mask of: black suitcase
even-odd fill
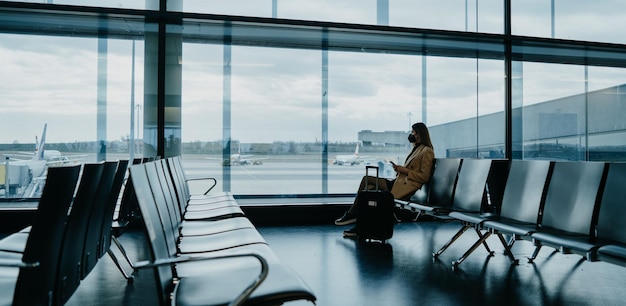
[[[393,227],[395,222],[394,211],[395,204],[393,195],[388,191],[379,189],[378,182],[378,167],[374,166],[366,166],[366,175],[368,175],[370,169],[376,169],[376,174],[377,182],[375,190],[363,190],[359,192],[357,203],[357,216],[356,229],[359,240],[376,240],[385,243],[386,240],[391,238],[393,234]]]

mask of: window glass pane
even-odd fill
[[[504,62],[493,60],[478,60],[477,66],[478,74],[477,82],[478,94],[478,140],[477,153],[479,158],[505,158],[505,117],[504,113],[505,107],[505,94]]]
[[[512,34],[517,35],[547,37],[551,37],[551,0],[511,0],[511,28]]]
[[[397,26],[447,30],[495,33],[503,33],[504,26],[503,13],[503,1],[495,0],[465,0],[423,1],[401,0],[392,0],[389,4],[389,13],[390,25]]]
[[[182,3],[182,11],[187,12],[213,14],[234,15],[242,16],[265,17],[272,17],[272,0],[230,0],[226,1],[222,0],[184,0]],[[167,10],[174,11],[181,11],[180,6],[170,6]]]
[[[586,117],[585,76],[584,67],[580,66],[536,63],[523,63],[523,128],[524,149],[523,158],[528,159],[573,160],[585,160],[586,144],[586,132],[587,122]]]
[[[589,124],[589,159],[603,161],[621,161],[626,160],[626,122],[623,115],[626,111],[626,70],[619,68],[593,67],[589,67],[589,88],[590,92],[588,96],[589,106],[588,110]]]
[[[297,0],[283,0],[278,2],[278,17],[280,18],[308,20],[337,22],[367,24],[377,24],[377,5],[376,0],[321,0],[317,1]]]
[[[390,178],[394,176],[389,160],[402,164],[410,149],[407,137],[413,123],[421,121],[421,57],[400,55],[332,52],[329,57],[329,129],[329,188],[329,193],[355,193],[361,177],[365,174],[364,164],[382,165],[380,176]],[[358,157],[353,156],[359,144]]]
[[[121,40],[107,39],[106,100],[106,135],[107,145],[106,160],[130,159],[131,146],[134,142],[133,154],[132,158],[141,157],[141,130],[142,118],[144,63],[144,40]],[[133,123],[131,124],[131,114]]]
[[[623,17],[626,10],[623,6],[611,1],[564,0],[514,0],[512,4],[512,34],[521,35],[558,38],[565,39],[620,43],[626,42],[626,21]]]
[[[126,40],[1,34],[0,39],[0,56],[4,59],[0,77],[0,129],[7,132],[0,134],[1,153],[9,158],[9,189],[12,197],[38,197],[38,192],[31,193],[33,186],[44,182],[46,166],[105,160],[129,159],[131,103],[132,95],[132,41]],[[44,153],[44,162],[30,161],[37,147],[35,143],[45,140]],[[142,55],[143,42],[137,41],[136,72],[140,76],[143,65]],[[136,88],[141,88],[142,78],[135,76]],[[1,192],[5,192],[7,177],[3,177]],[[134,99],[141,105],[141,89]],[[45,126],[45,138],[43,132]]]
[[[570,0],[555,0],[555,37],[567,39],[620,43],[626,42],[626,21],[624,17],[626,10],[621,2],[605,1]]]
[[[436,155],[440,157],[479,157],[500,158],[504,156],[504,124],[503,120],[504,102],[503,62],[499,61],[451,58],[428,57],[427,92],[427,114]]]
[[[236,46],[223,50],[221,46],[197,46],[185,44],[183,107],[184,111],[183,141],[206,142],[202,151],[206,158],[203,163],[212,174],[222,174],[222,188],[241,195],[252,194],[321,194],[321,162],[320,52],[288,49],[257,48]],[[231,76],[224,75],[222,52],[228,52],[224,56],[231,58]],[[230,137],[230,157],[222,154],[223,147],[228,144],[224,137]],[[184,150],[187,161],[193,158],[189,147]],[[223,121],[221,115],[227,116],[228,121]]]
[[[223,144],[222,140],[223,132],[223,71],[223,45],[212,45],[183,43],[182,78],[182,121],[181,126],[183,146],[182,150],[183,164],[187,176],[191,178],[210,176],[217,179],[216,190],[223,190],[222,163]],[[198,184],[190,182],[190,188],[199,188]]]
[[[242,47],[237,46],[232,48],[232,89],[231,94],[232,106],[232,150],[240,154],[240,161],[245,167],[230,167],[233,175],[232,191],[237,194],[304,194],[321,192],[320,147],[314,146],[321,138],[320,84],[320,51]]]

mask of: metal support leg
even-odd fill
[[[433,257],[437,258],[440,255],[454,242],[468,229],[471,227],[467,225],[463,225],[463,226],[447,243],[440,249],[435,253],[433,253]]]
[[[113,261],[117,267],[118,269],[127,280],[128,282],[132,282],[134,278],[134,276],[130,274],[129,275],[121,265],[117,257],[110,248],[107,252],[109,256]],[[113,236],[111,239],[122,254],[126,261],[130,266],[130,267],[134,269],[134,264],[127,254],[123,246],[119,240],[118,241],[117,237]]]
[[[460,258],[455,261],[452,262],[453,268],[455,268],[459,265],[477,248],[482,244],[486,246],[488,253],[489,251],[489,256],[493,256],[493,252],[489,250],[487,246],[485,241],[491,234],[490,232],[486,232],[484,235],[477,230],[477,232],[479,235],[479,240],[474,243]]]
[[[414,219],[413,217],[413,222],[416,222],[421,215],[421,211],[417,211],[417,213],[415,217]]]
[[[543,245],[536,245],[536,247],[531,257],[528,258],[528,262],[531,263],[535,260],[538,255],[539,252],[542,246]]]
[[[485,240],[487,238],[483,239],[482,239],[485,235],[488,237],[492,234],[488,232],[487,232],[483,235],[478,228],[475,227],[475,230],[477,234],[482,240],[482,243],[488,253],[492,256],[494,255],[494,252],[490,250],[489,246],[488,245]]]
[[[515,238],[514,235],[511,239],[511,241],[507,242],[504,237],[502,233],[497,233],[497,235],[503,246],[505,250],[504,252],[512,261],[514,265],[518,265],[519,264],[519,260],[515,258],[512,252],[511,248],[514,242],[515,242]]]

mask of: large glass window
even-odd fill
[[[142,61],[143,42],[137,41],[134,48],[137,55],[133,58],[133,42],[128,40],[0,34],[0,55],[3,59],[3,68],[0,74],[0,127],[0,151],[5,158],[2,168],[2,187],[0,191],[7,197],[36,197],[39,190],[33,186],[44,182],[45,170],[49,166],[106,160],[128,159],[131,139],[136,137],[131,129],[131,101],[135,98],[137,105],[141,104],[143,62]],[[41,146],[43,150],[43,159],[38,158],[34,153]],[[132,79],[139,85],[132,88]]]
[[[604,41],[620,43],[623,38],[618,19],[620,8],[607,2],[531,0],[512,2],[513,37],[503,36],[503,2],[498,0],[448,0],[434,4],[405,1],[344,0],[315,2],[277,0],[197,1],[167,1],[168,10],[218,15],[182,15],[182,21],[171,25],[170,12],[154,13],[160,1],[103,2],[58,0],[44,3],[81,5],[80,12],[60,12],[55,6],[37,5],[35,10],[7,1],[0,10],[0,59],[0,116],[0,151],[9,158],[0,170],[0,194],[26,197],[23,187],[44,176],[16,158],[30,159],[46,127],[45,150],[56,155],[54,163],[87,162],[125,158],[182,155],[188,176],[214,176],[219,180],[217,189],[230,191],[237,195],[280,197],[296,195],[327,196],[352,194],[367,164],[380,165],[383,177],[393,177],[388,161],[402,162],[409,149],[406,137],[412,123],[422,121],[429,126],[437,157],[501,158],[505,157],[562,160],[626,160],[626,133],[621,114],[625,112],[626,64],[620,44],[597,43]],[[504,53],[506,39],[511,38],[511,54]],[[569,40],[534,39],[525,36],[565,38]],[[247,16],[251,18],[226,18],[218,14]],[[504,65],[512,59],[511,76]],[[314,21],[345,23],[336,26]]]

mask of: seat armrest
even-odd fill
[[[251,295],[254,290],[256,290],[267,277],[269,269],[267,260],[261,255],[255,252],[247,252],[245,253],[234,253],[221,255],[183,256],[158,260],[153,262],[149,261],[144,261],[136,263],[134,267],[135,271],[139,269],[159,266],[162,265],[170,265],[178,263],[198,261],[211,260],[225,259],[241,257],[255,257],[260,262],[261,268],[260,272],[256,279],[234,300],[228,305],[242,305],[245,300]]]
[[[197,178],[190,178],[186,179],[186,182],[195,181],[205,180],[209,180],[213,181],[213,183],[204,193],[204,195],[206,195],[215,187],[217,183],[217,179],[212,177],[201,177]]]

